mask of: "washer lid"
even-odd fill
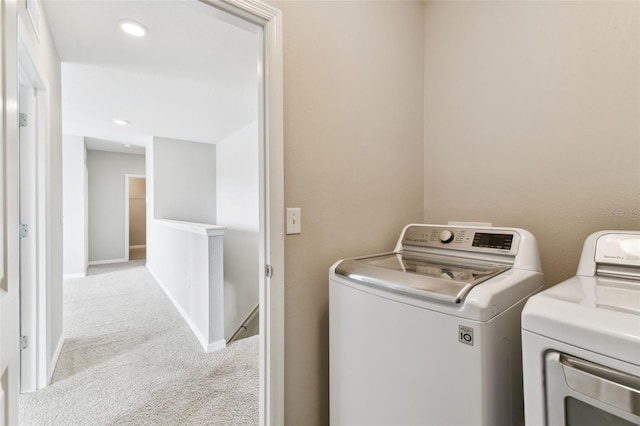
[[[363,283],[379,287],[391,291],[405,293],[424,298],[438,300],[450,303],[460,303],[472,288],[484,281],[511,268],[506,265],[462,259],[449,256],[425,255],[415,255],[395,253],[387,253],[374,256],[344,260],[336,266],[335,273]]]
[[[597,353],[634,364],[640,364],[640,281],[636,280],[601,277],[593,277],[575,276],[530,298],[525,306],[522,315],[522,329]]]

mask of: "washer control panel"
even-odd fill
[[[444,230],[439,232],[439,240],[443,243],[447,244],[453,241],[455,236],[455,234],[450,230]]]
[[[497,254],[503,254],[516,255],[520,236],[516,231],[490,228],[466,228],[426,225],[414,225],[407,228],[402,238],[402,246],[440,248]]]

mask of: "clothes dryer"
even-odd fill
[[[601,231],[591,235],[585,240],[576,276],[554,286],[530,298],[522,312],[523,357],[526,424],[530,426],[556,426],[569,425],[592,426],[628,426],[640,424],[640,231]]]
[[[414,224],[404,228],[393,252],[342,260],[334,264],[330,270],[330,421],[332,425],[461,425],[512,426],[524,423],[521,373],[520,314],[526,300],[543,286],[536,240],[530,233],[523,229]]]

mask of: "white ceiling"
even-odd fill
[[[43,6],[62,63],[62,97],[63,133],[88,137],[89,148],[106,150],[115,142],[121,151],[127,151],[123,144],[142,147],[155,136],[207,143],[217,143],[256,120],[258,112],[258,76],[259,34],[257,30],[196,0],[148,0],[144,1],[94,0],[42,0]],[[119,30],[118,22],[123,19],[135,20],[148,28],[148,35],[140,39],[130,36]],[[129,121],[128,126],[118,126],[112,121],[117,118]]]

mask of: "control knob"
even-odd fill
[[[444,230],[439,233],[439,239],[442,243],[446,244],[451,242],[454,238],[454,233],[448,230]]]

